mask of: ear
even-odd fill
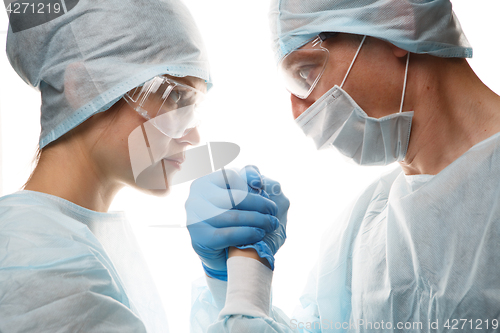
[[[392,44],[390,44],[394,55],[399,58],[407,56],[408,53],[409,52],[396,46]]]

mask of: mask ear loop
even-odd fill
[[[406,67],[405,72],[404,86],[403,87],[402,98],[401,102],[400,109],[399,113],[402,113],[404,100],[407,83],[407,79],[408,71],[409,66],[410,52],[408,52],[407,57]]]
[[[342,88],[353,66],[356,59],[366,38],[366,35],[365,35],[362,40],[353,59],[347,72],[341,84],[340,88]]]

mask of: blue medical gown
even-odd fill
[[[128,224],[122,213],[100,213],[88,210],[58,197],[31,191],[22,191],[0,198],[0,332],[107,332],[168,332],[164,311],[141,254]]]
[[[215,306],[208,288],[197,288],[200,292],[194,303],[192,311],[192,332],[327,332],[331,331],[350,332],[458,332],[474,332],[494,332],[499,330],[500,324],[495,328],[495,320],[500,320],[500,132],[476,145],[435,176],[429,175],[406,176],[399,167],[374,182],[324,235],[317,265],[311,274],[299,307],[291,320],[275,307],[269,318],[252,318],[236,314],[219,319],[213,315]],[[278,285],[273,288],[295,287]]]

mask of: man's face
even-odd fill
[[[343,88],[369,116],[379,118],[398,111],[400,102],[404,76],[405,57],[401,59],[397,59],[392,51],[390,44],[380,40],[367,38],[344,84]],[[321,45],[330,51],[327,64],[321,77],[312,91],[307,98],[301,99],[292,94],[291,98],[293,118],[297,118],[315,102],[335,85],[340,86],[352,62],[361,42],[360,36],[345,34],[340,33],[338,36],[326,39]],[[306,44],[303,48],[307,48]]]

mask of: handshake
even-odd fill
[[[186,203],[187,225],[192,241],[192,246],[202,261],[203,268],[208,276],[221,280],[227,281],[227,268],[226,263],[230,246],[241,249],[253,248],[260,257],[267,260],[271,269],[274,269],[274,256],[286,240],[286,232],[287,214],[290,202],[282,192],[279,183],[262,175],[256,166],[247,166],[239,171],[229,170],[222,170],[195,180],[191,186],[190,194]]]

